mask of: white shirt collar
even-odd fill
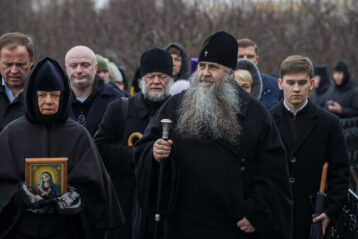
[[[3,78],[2,79],[2,85],[4,86],[5,90],[5,91],[10,102],[10,103],[13,102],[16,97],[14,96],[10,88],[9,89],[5,82]]]
[[[289,108],[289,107],[285,102],[285,100],[283,100],[284,107],[290,112],[292,113],[295,118],[297,114],[297,113],[303,109],[305,108],[308,103],[308,99],[306,99],[305,103],[295,112]]]

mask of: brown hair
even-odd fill
[[[256,55],[258,52],[258,47],[256,43],[250,39],[248,38],[241,38],[243,39],[238,39],[237,41],[238,45],[238,48],[244,48],[252,46],[254,47]]]
[[[12,50],[16,48],[17,46],[22,45],[20,46],[25,46],[29,54],[31,60],[32,59],[34,58],[34,49],[32,39],[28,36],[24,34],[17,32],[9,32],[11,33],[6,33],[0,36],[0,52],[2,48],[6,46],[10,46],[11,51]]]
[[[310,79],[314,76],[314,70],[313,65],[310,59],[307,57],[299,55],[293,55],[288,57],[281,63],[280,72],[280,76],[282,79],[284,75],[288,74],[305,72],[309,75]]]
[[[181,57],[181,53],[180,50],[175,47],[170,47],[167,51],[171,54],[177,55]]]

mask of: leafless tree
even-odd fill
[[[318,0],[285,1],[281,2],[266,0],[257,1],[235,0],[228,1],[178,0],[109,0],[108,5],[101,9],[96,9],[94,0],[14,0],[10,1],[0,1],[1,12],[0,17],[0,34],[11,31],[19,31],[34,37],[36,61],[48,55],[54,58],[63,64],[66,51],[76,45],[87,45],[97,52],[109,58],[116,63],[125,67],[128,75],[132,76],[143,51],[153,47],[163,47],[170,42],[179,42],[185,47],[190,57],[197,57],[202,43],[209,35],[216,31],[224,30],[233,34],[236,38],[249,37],[258,43],[261,58],[260,70],[267,73],[272,73],[277,71],[282,60],[289,55],[296,54],[301,54],[309,56],[317,66],[324,64],[332,68],[336,60],[341,58],[346,59],[353,73],[357,75],[358,57],[355,50],[358,43],[358,1],[344,1]]]

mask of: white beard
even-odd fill
[[[170,94],[170,89],[173,83],[173,79],[171,77],[168,83],[165,88],[160,85],[161,84],[155,85],[150,86],[152,87],[154,86],[158,88],[162,88],[162,91],[160,92],[155,91],[155,92],[147,88],[145,84],[144,79],[140,79],[139,82],[139,88],[140,88],[145,99],[147,99],[153,102],[158,102],[162,101],[167,98]]]
[[[197,78],[197,72],[195,72],[190,79],[192,83],[190,87],[185,93],[178,112],[179,115],[176,127],[176,131],[183,136],[192,138],[203,142],[209,140],[223,138],[232,143],[237,143],[241,128],[237,118],[237,114],[240,108],[240,100],[237,92],[235,88],[236,83],[232,77],[227,73],[219,84],[214,83],[213,85],[207,86],[207,81],[213,81],[213,79],[203,78],[204,82],[200,82]]]

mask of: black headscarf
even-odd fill
[[[320,76],[320,79],[318,88],[316,90],[317,93],[320,94],[325,92],[330,87],[331,83],[329,76],[328,69],[326,66],[318,66],[314,68],[314,75]]]
[[[343,72],[343,79],[342,84],[338,85],[335,86],[340,89],[346,88],[345,87],[348,83],[350,79],[350,75],[347,63],[343,60],[338,60],[334,68],[334,71],[339,72]]]
[[[71,93],[68,79],[66,75],[58,63],[54,60],[47,57],[40,61],[31,71],[28,77],[26,85],[24,89],[24,98],[25,112],[26,116],[31,123],[38,124],[42,124],[48,126],[56,124],[60,124],[66,120],[69,114]],[[38,105],[38,100],[37,91],[61,91],[59,106],[58,110],[55,114],[49,115],[45,115],[40,112]]]

